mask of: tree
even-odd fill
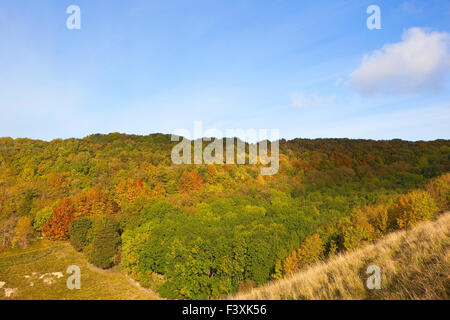
[[[88,234],[92,226],[92,222],[88,218],[84,217],[80,217],[71,221],[69,230],[71,243],[78,251],[82,251],[88,243]]]
[[[417,224],[418,222],[432,219],[434,215],[438,210],[438,209],[433,199],[428,192],[422,191],[413,191],[401,196],[394,204],[390,211],[389,224],[392,229],[401,228],[409,228]]]
[[[36,193],[32,190],[26,190],[23,195],[23,198],[17,211],[19,212],[17,213],[21,216],[29,215],[33,205],[33,200],[36,196]]]
[[[119,207],[115,201],[109,199],[106,192],[102,192],[95,188],[91,188],[87,193],[83,192],[78,194],[74,201],[75,205],[75,217],[83,216],[100,215],[111,215],[116,213],[119,211]]]
[[[357,225],[350,225],[345,228],[343,235],[343,241],[344,239],[343,245],[346,250],[351,250],[355,249],[368,242],[372,241],[372,233],[367,231],[363,226]]]
[[[43,227],[46,223],[47,224],[53,213],[53,209],[50,207],[44,207],[36,213],[34,220],[33,226],[36,231],[41,232],[43,231]]]
[[[274,272],[272,275],[272,278],[277,280],[282,278],[283,276],[283,265],[281,261],[277,259],[275,263]]]
[[[70,223],[73,218],[74,211],[74,207],[70,199],[63,198],[60,203],[58,207],[53,207],[53,214],[47,223],[43,225],[44,236],[49,239],[54,240],[65,240],[69,238],[69,229]]]
[[[178,183],[178,188],[180,192],[187,193],[199,190],[203,184],[204,183],[202,179],[195,170],[193,170],[188,173],[181,176]]]
[[[120,243],[120,236],[118,232],[118,226],[110,217],[99,217],[94,220],[90,233],[89,238],[91,238],[91,242],[85,247],[85,252],[89,262],[103,269],[109,268],[113,265],[115,257],[117,253],[118,246]]]
[[[299,265],[296,251],[292,251],[290,255],[284,260],[283,268],[285,275],[289,276],[290,275],[291,275],[299,270]]]
[[[369,206],[364,207],[366,213],[368,217],[368,221],[373,228],[374,234],[374,238],[376,239],[380,238],[383,234],[387,232],[388,220],[388,209],[387,205],[383,205]]]
[[[17,219],[13,217],[5,219],[4,219],[0,221],[0,248],[6,248],[10,246],[12,242],[13,238],[15,234],[15,228],[17,221]]]
[[[450,172],[440,177],[434,179],[426,185],[426,189],[431,196],[432,196],[436,203],[439,209],[444,211],[450,209]]]
[[[33,233],[32,222],[30,218],[26,216],[19,218],[16,225],[14,229],[15,234],[13,239],[12,240],[12,244],[15,248],[17,246],[22,248],[26,248],[33,237]]]
[[[323,258],[324,250],[323,242],[318,234],[314,234],[314,235],[307,237],[305,241],[297,251],[297,255],[298,263],[299,267],[302,268],[308,265],[315,263],[319,261]]]
[[[120,204],[120,201],[125,199],[128,203],[132,203],[136,201],[140,197],[144,197],[148,196],[148,190],[144,185],[142,180],[138,178],[134,182],[132,179],[122,180],[119,183],[116,188],[115,197]]]

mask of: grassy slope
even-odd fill
[[[150,291],[139,287],[130,279],[120,272],[115,270],[101,270],[87,263],[83,255],[75,251],[69,244],[53,243],[49,241],[41,241],[24,250],[17,249],[0,254],[0,282],[6,282],[4,288],[19,288],[18,295],[13,299],[134,299],[157,299],[157,296]],[[81,290],[69,290],[66,285],[66,281],[69,276],[66,272],[68,265],[78,265],[81,270]],[[56,279],[54,284],[46,284],[38,277],[44,273],[61,272],[65,275],[61,279]],[[4,290],[0,288],[0,299],[12,299],[5,297]],[[38,273],[32,278],[24,278],[25,274],[31,276],[33,272]],[[29,286],[32,281],[35,286]]]
[[[391,234],[376,243],[351,252],[333,257],[326,262],[315,265],[290,277],[232,297],[236,299],[450,299],[450,211],[439,217],[437,221],[423,223],[408,231],[402,231]],[[367,290],[365,284],[367,279],[366,268],[373,263],[381,268],[381,290]]]

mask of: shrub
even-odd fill
[[[238,288],[238,292],[241,293],[245,293],[250,292],[255,286],[255,282],[252,280],[248,279],[243,282],[239,284]]]
[[[428,192],[422,191],[412,191],[400,197],[393,205],[389,213],[389,225],[391,229],[404,228],[409,228],[421,221],[432,219],[434,215],[438,210],[435,202]]]
[[[86,256],[89,262],[101,268],[105,269],[110,267],[114,264],[114,260],[117,253],[118,246],[120,243],[120,236],[118,232],[118,225],[110,217],[98,217],[93,222],[93,224],[89,234],[91,241],[85,248]]]
[[[140,273],[138,277],[140,285],[146,288],[150,288],[152,290],[156,292],[164,282],[164,276],[160,274],[155,273],[149,270],[146,271],[141,273]]]
[[[69,228],[70,240],[75,249],[81,252],[88,243],[88,233],[92,226],[92,222],[88,218],[84,217],[80,217],[72,221]]]

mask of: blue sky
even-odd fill
[[[169,133],[181,128],[193,130],[194,120],[202,120],[204,129],[279,129],[282,138],[348,137],[352,138],[426,140],[450,137],[450,2],[444,0],[406,1],[307,1],[267,0],[143,1],[62,0],[46,1],[0,0],[0,136],[25,137],[49,140],[56,138],[83,137],[93,133],[121,132],[134,134]],[[369,30],[366,26],[366,8],[373,3],[381,8],[381,30]],[[81,30],[66,29],[66,8],[73,3],[81,8]]]

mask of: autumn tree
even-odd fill
[[[272,278],[277,280],[282,278],[283,276],[283,264],[281,260],[277,259],[275,263],[274,269],[274,273],[272,274]]]
[[[450,172],[440,177],[434,179],[427,184],[426,189],[431,196],[435,200],[436,204],[440,210],[446,210],[450,209]]]
[[[34,218],[34,221],[33,226],[36,231],[41,232],[43,231],[43,226],[48,223],[49,220],[53,214],[53,210],[51,206],[49,206],[43,208],[37,212]]]
[[[186,193],[199,190],[203,184],[204,183],[202,179],[195,170],[193,170],[188,173],[183,174],[180,178],[178,184],[178,188],[182,193]]]
[[[15,228],[17,221],[17,219],[13,217],[9,217],[11,218],[4,219],[0,221],[0,248],[6,248],[10,246],[14,237],[15,233]]]
[[[121,180],[119,184],[117,185],[115,193],[115,197],[119,203],[123,200],[125,200],[129,203],[133,203],[139,198],[148,196],[148,190],[144,185],[142,180],[138,178],[139,179],[133,180],[134,179]]]
[[[114,214],[118,212],[120,208],[115,201],[109,199],[106,192],[101,192],[96,188],[92,188],[86,193],[81,191],[74,200],[75,212],[74,216],[77,217],[81,216],[102,215],[110,215]]]
[[[438,209],[433,199],[428,192],[416,190],[418,191],[413,191],[399,197],[397,201],[394,204],[390,211],[389,222],[390,227],[394,229],[399,228],[409,228],[417,224],[418,222],[432,219],[434,215],[438,210]]]
[[[32,240],[33,236],[32,220],[29,217],[25,216],[20,218],[19,218],[16,225],[14,229],[15,233],[14,237],[12,240],[12,244],[15,248],[16,247],[26,248],[31,240]]]
[[[53,214],[47,223],[43,226],[44,236],[49,239],[56,240],[65,240],[69,238],[69,229],[70,223],[73,218],[74,212],[74,208],[73,204],[71,200],[67,198],[63,198],[58,206],[53,208]]]
[[[323,241],[317,233],[306,238],[303,243],[297,251],[297,255],[298,263],[299,267],[302,268],[308,265],[315,263],[319,261],[323,258],[324,250]]]
[[[284,260],[283,267],[284,272],[287,276],[291,275],[299,270],[299,264],[296,251],[292,251],[290,255]]]
[[[216,181],[217,173],[218,173],[215,165],[213,164],[209,164],[207,168],[207,182],[210,183],[214,183]]]
[[[371,225],[369,230],[360,225],[355,224],[351,224],[344,229],[343,234],[343,245],[346,250],[352,250],[357,248],[373,240],[373,234]]]

